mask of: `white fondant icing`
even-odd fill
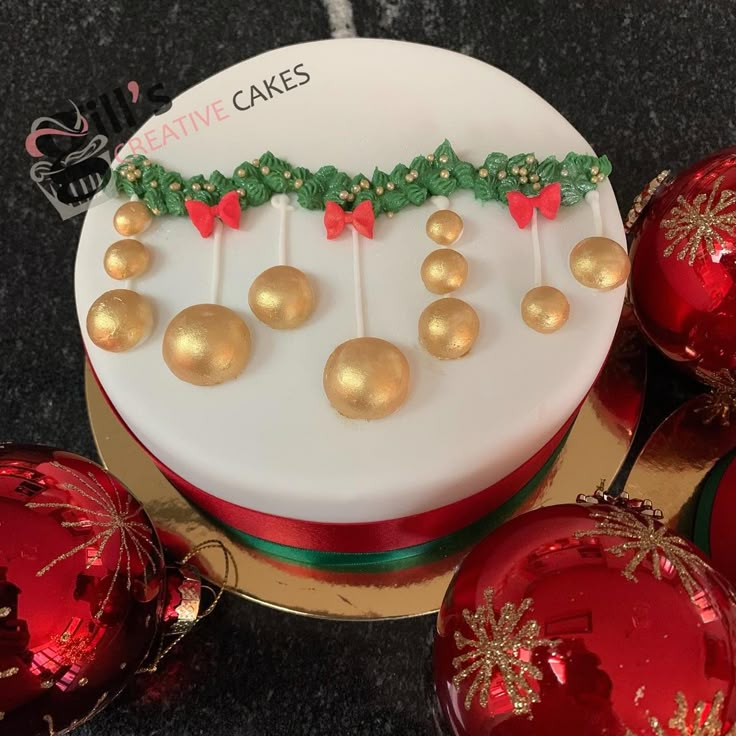
[[[437,361],[418,345],[417,319],[429,300],[418,271],[429,250],[425,227],[433,203],[377,219],[374,239],[360,242],[364,297],[369,334],[394,342],[410,360],[412,383],[407,403],[392,416],[373,422],[352,421],[335,413],[321,390],[324,364],[334,347],[355,335],[353,257],[348,236],[326,241],[321,212],[298,209],[290,215],[289,263],[307,272],[318,293],[317,307],[310,321],[298,330],[278,332],[250,319],[254,349],[245,372],[236,380],[214,387],[196,387],[175,379],[161,359],[161,340],[168,321],[183,308],[207,300],[211,244],[201,238],[186,217],[157,217],[144,238],[157,254],[154,266],[140,279],[142,289],[156,301],[158,320],[148,341],[125,354],[105,353],[82,336],[99,381],[127,425],[160,460],[190,482],[226,500],[268,513],[327,522],[373,521],[417,513],[461,499],[501,479],[542,447],[579,405],[601,367],[618,322],[625,288],[603,293],[586,289],[574,280],[567,264],[570,247],[592,232],[588,206],[562,207],[554,222],[544,223],[545,277],[569,296],[572,310],[564,330],[543,337],[524,326],[517,307],[529,287],[529,233],[519,229],[502,204],[476,202],[468,191],[451,197],[466,224],[461,250],[471,267],[460,295],[478,311],[482,329],[472,352],[460,361]],[[353,39],[312,43],[279,49],[228,69],[180,96],[169,111],[145,124],[136,136],[150,158],[187,176],[219,170],[229,175],[238,164],[270,149],[276,156],[312,170],[327,164],[370,176],[375,165],[385,170],[434,149],[447,136],[460,156],[479,165],[490,151],[564,156],[568,151],[591,152],[589,145],[560,114],[518,81],[478,61],[448,51],[390,41]],[[248,284],[274,262],[274,212],[269,205],[244,211],[240,231],[228,230],[221,303],[248,317]],[[121,201],[99,199],[86,215],[76,266],[76,295],[81,324],[93,299],[108,288],[101,255],[116,237],[111,218]],[[230,105],[234,93],[271,77],[299,65],[310,81],[241,112]],[[160,127],[217,102],[226,114],[193,132],[152,151],[144,134],[161,145]],[[624,244],[623,229],[610,182],[599,184],[603,234]]]

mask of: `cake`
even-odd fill
[[[76,300],[87,356],[103,393],[126,427],[180,491],[246,541],[271,554],[322,567],[398,564],[422,554],[441,554],[478,534],[547,473],[609,349],[621,313],[627,264],[622,223],[608,176],[611,169],[561,115],[520,82],[479,61],[435,48],[390,41],[351,39],[310,43],[275,50],[227,69],[179,96],[168,111],[151,119],[117,155],[111,187],[96,199],[85,218],[76,264]]]

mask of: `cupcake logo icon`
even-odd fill
[[[26,152],[37,160],[30,168],[30,176],[59,214],[65,220],[86,211],[93,196],[107,185],[110,174],[111,155],[108,149],[108,137],[100,133],[92,133],[88,121],[76,105],[70,101],[71,109],[48,117],[39,117],[32,123],[31,130],[25,141]]]
[[[131,80],[127,85],[102,94],[79,105],[69,99],[67,108],[48,116],[42,116],[33,121],[25,141],[25,150],[35,160],[30,169],[30,176],[64,221],[87,210],[95,194],[105,188],[110,179],[110,169],[115,155],[120,146],[116,141],[126,138],[130,131],[137,128],[143,115],[159,115],[170,109],[172,102],[160,83],[142,90],[137,81]]]

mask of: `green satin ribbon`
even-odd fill
[[[233,538],[269,556],[303,566],[339,572],[388,572],[431,563],[472,545],[509,519],[529,497],[548,473],[562,450],[569,434],[569,429],[554,452],[538,472],[511,498],[491,513],[462,529],[438,539],[414,546],[389,551],[365,553],[348,553],[319,551],[294,547],[271,542],[245,533],[227,525],[221,524]],[[575,501],[572,493],[571,502]]]
[[[736,459],[736,450],[720,459],[706,476],[702,483],[696,510],[693,537],[694,542],[706,555],[711,555],[710,542],[710,530],[713,508],[719,487],[724,475],[732,462]]]

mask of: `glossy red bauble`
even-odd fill
[[[725,735],[736,717],[736,609],[733,589],[704,560],[693,546],[650,517],[604,504],[550,506],[520,516],[492,533],[462,563],[446,595],[438,618],[434,653],[435,685],[441,708],[455,736],[683,736],[692,734]],[[710,730],[697,730],[707,721]]]
[[[144,661],[159,630],[166,593],[162,550],[150,519],[124,486],[102,468],[76,455],[45,448],[0,444],[0,736],[45,736],[64,732],[95,713],[115,697]]]
[[[704,382],[717,385],[736,385],[736,147],[719,152],[696,164],[659,188],[632,231],[630,297],[636,314],[645,333],[664,354],[686,367]]]

